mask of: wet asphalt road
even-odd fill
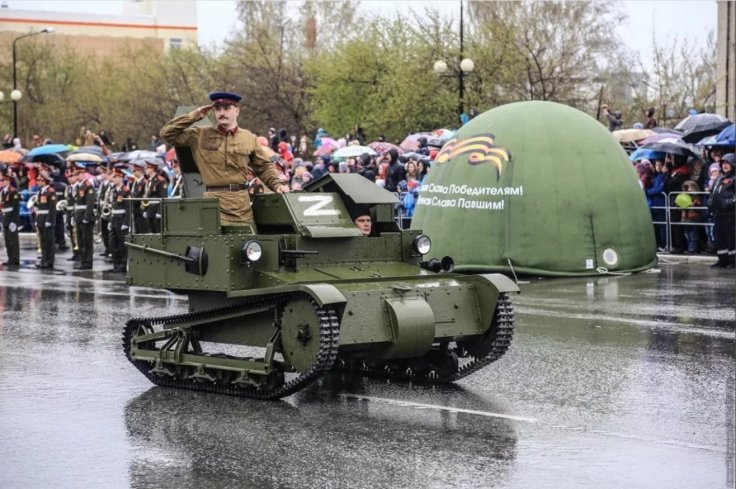
[[[517,313],[517,332],[511,350],[501,361],[453,386],[433,387],[391,383],[333,374],[280,402],[264,402],[152,387],[124,357],[119,336],[128,317],[185,312],[186,301],[163,291],[126,287],[121,276],[97,272],[73,272],[62,254],[57,261],[64,271],[46,274],[25,266],[18,271],[0,271],[0,434],[0,488],[75,487],[148,488],[302,487],[711,488],[733,487],[735,294],[733,270],[713,270],[702,264],[660,265],[660,272],[616,277],[535,280],[522,285],[522,295],[512,297]]]

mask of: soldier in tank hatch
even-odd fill
[[[162,139],[173,146],[185,146],[191,148],[196,165],[206,188],[203,196],[217,198],[219,202],[221,224],[232,226],[250,226],[254,231],[254,222],[247,189],[247,170],[252,167],[256,175],[265,185],[275,192],[284,193],[289,191],[289,187],[281,182],[265,148],[258,143],[255,135],[249,131],[238,127],[239,103],[242,97],[236,94],[225,92],[215,92],[208,95],[212,103],[175,118],[168,122],[161,130]],[[216,127],[189,127],[206,116],[214,110]]]

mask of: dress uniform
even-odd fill
[[[74,267],[83,270],[91,270],[93,262],[94,240],[95,212],[96,194],[91,175],[88,174],[83,163],[77,161],[76,166],[76,170],[80,180],[77,184],[75,200],[75,213],[74,217],[78,232],[79,245],[80,251],[80,264]]]
[[[107,168],[101,167],[100,169],[103,180],[98,189],[97,198],[97,208],[99,211],[101,236],[104,247],[104,251],[100,253],[100,256],[110,256],[110,251],[109,240],[110,242],[109,231],[110,215],[105,213],[105,210],[109,211],[111,206],[112,190],[113,185],[107,173]]]
[[[252,225],[253,217],[246,185],[248,168],[252,168],[264,184],[276,192],[288,192],[288,186],[283,185],[266,149],[258,143],[255,135],[249,131],[238,127],[239,103],[242,97],[236,94],[225,92],[216,92],[209,95],[212,105],[203,107],[170,120],[161,130],[161,139],[174,146],[183,146],[191,148],[195,163],[206,188],[203,197],[218,198],[221,223],[225,225]],[[189,127],[203,118],[214,109],[219,125],[215,127]]]
[[[66,202],[66,207],[64,215],[66,231],[70,239],[73,254],[67,261],[79,261],[80,257],[79,253],[78,232],[76,228],[76,224],[74,219],[75,209],[76,193],[78,180],[73,168],[67,171],[67,179],[69,183],[64,192],[64,199]]]
[[[131,188],[131,198],[136,199],[143,199],[145,195],[146,181],[143,171],[146,165],[145,161],[141,160],[136,160],[132,162],[134,172],[133,181]],[[136,200],[132,202],[134,233],[149,233],[148,223],[143,214],[145,210],[141,200]]]
[[[169,193],[169,198],[186,198],[183,179],[183,174],[181,173],[179,163],[177,159],[172,159],[170,163],[172,168],[174,169],[174,175],[171,189]]]
[[[20,248],[18,232],[20,225],[20,216],[19,214],[21,199],[15,187],[14,178],[4,173],[0,177],[2,184],[2,199],[3,231],[5,247],[8,259],[3,265],[14,266],[20,266]]]
[[[123,183],[123,177],[125,176],[124,165],[120,165],[113,168],[112,206],[110,225],[110,249],[112,254],[113,266],[112,272],[120,272],[125,273],[126,269],[127,254],[127,250],[124,244],[130,225],[129,201],[125,200],[130,197],[130,189]]]
[[[165,178],[158,173],[160,166],[158,162],[155,158],[146,158],[146,164],[147,180],[145,186],[145,191],[144,195],[148,200],[148,206],[144,212],[148,223],[148,231],[152,233],[161,233],[161,216],[162,199],[167,197],[167,183]]]
[[[47,269],[51,269],[54,267],[55,247],[55,229],[57,209],[56,207],[57,199],[57,194],[48,177],[39,173],[37,180],[41,188],[38,194],[38,198],[36,206],[36,226],[39,234],[41,250],[41,261],[38,268]]]

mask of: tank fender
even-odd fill
[[[342,317],[347,300],[340,290],[332,285],[324,283],[316,283],[312,284],[297,284],[294,288],[310,295],[320,307],[330,306],[338,312]]]
[[[513,292],[520,293],[519,287],[508,277],[502,274],[498,273],[491,274],[480,274],[476,276],[481,277],[489,282],[500,292]]]
[[[521,291],[514,282],[503,274],[493,273],[495,274],[481,274],[464,276],[461,280],[464,281],[474,283],[478,297],[478,303],[481,307],[481,318],[482,324],[490,325],[492,320],[498,299],[500,293],[519,292]]]

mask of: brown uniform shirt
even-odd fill
[[[223,133],[215,127],[188,127],[201,119],[198,109],[190,113],[179,116],[168,122],[161,130],[160,134],[163,140],[171,145],[190,147],[197,167],[205,186],[220,186],[232,184],[244,184],[247,180],[247,171],[250,166],[265,185],[275,191],[277,186],[282,184],[266,149],[258,143],[255,135],[249,131],[239,128],[234,132]],[[204,192],[204,197],[213,197],[219,200],[221,222],[226,224],[239,223],[249,223],[254,221],[247,190],[241,191],[220,191]]]

